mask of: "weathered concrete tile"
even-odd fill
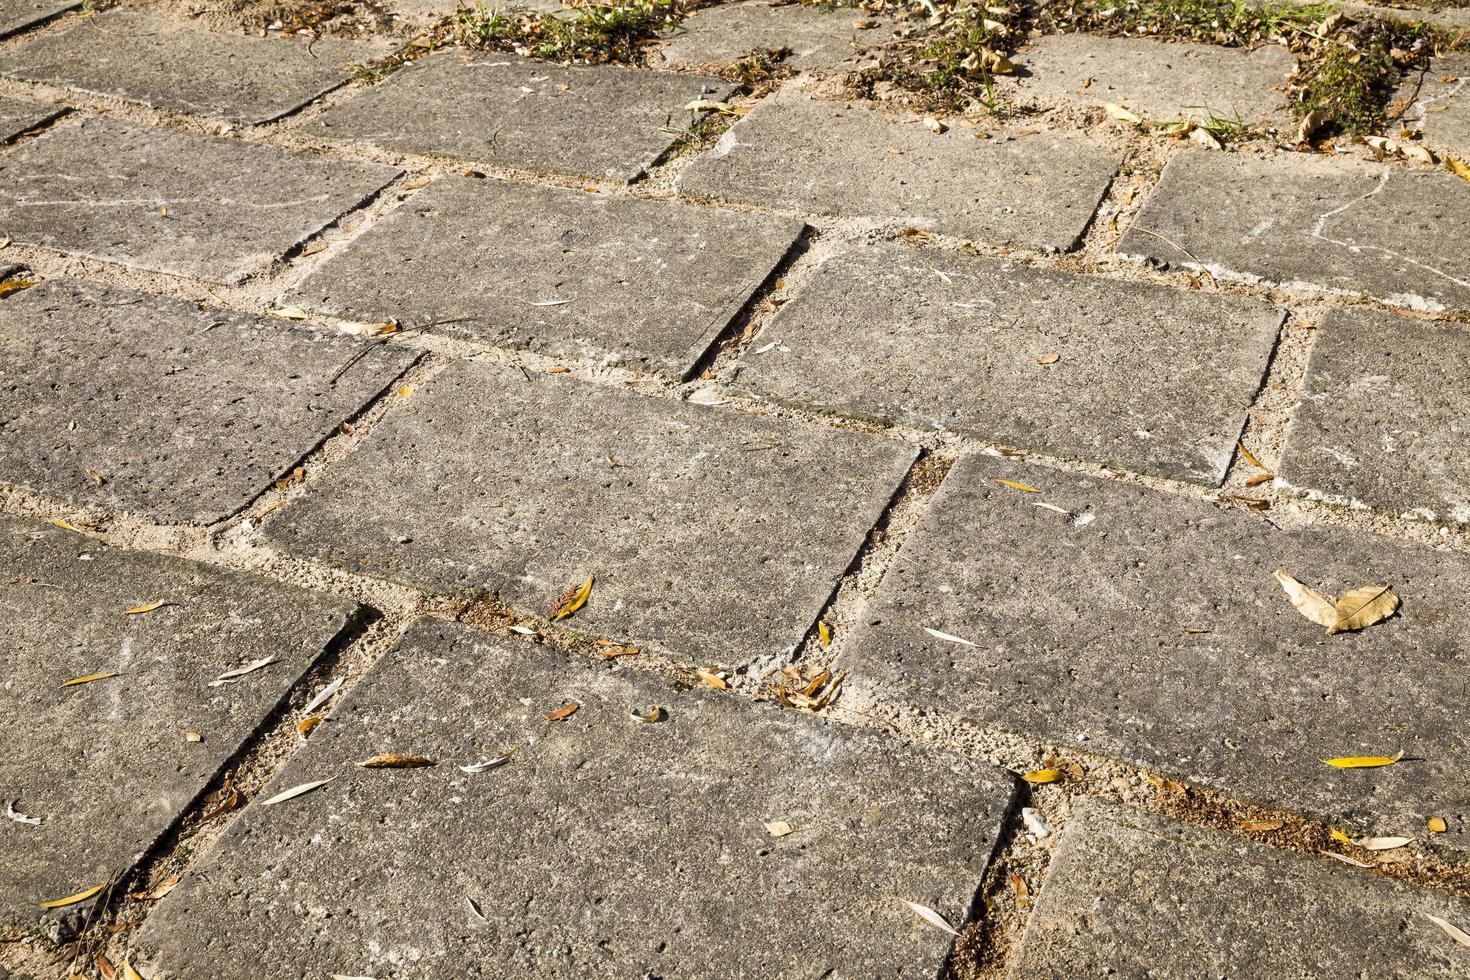
[[[1470,329],[1461,324],[1429,322],[1375,312],[1355,310],[1331,312],[1315,332],[1304,392],[1293,416],[1276,485],[1307,497],[1358,508],[1370,508],[1414,519],[1470,524],[1470,462],[1464,451],[1470,435]]]
[[[1388,303],[1430,310],[1470,308],[1470,255],[1464,250],[1461,229],[1470,214],[1470,184],[1450,173],[1294,154],[1268,158],[1192,149],[1173,158],[1135,224],[1118,245],[1119,252],[1189,265],[1203,263],[1219,276],[1362,294]]]
[[[916,455],[914,447],[867,434],[811,428],[544,375],[527,377],[513,368],[460,362],[414,393],[411,407],[382,420],[361,447],[265,526],[269,538],[286,551],[438,592],[498,593],[515,607],[544,614],[567,587],[597,575],[591,598],[574,620],[578,630],[652,644],[695,661],[736,664],[782,653],[803,637]]]
[[[305,156],[270,147],[93,117],[67,122],[0,157],[0,210],[6,214],[6,231],[18,242],[111,261],[132,267],[220,282],[236,281],[263,269],[346,212],[360,205],[402,172],[393,167]]]
[[[304,132],[401,151],[457,157],[487,164],[626,182],[635,180],[675,143],[677,131],[698,119],[683,107],[697,98],[723,99],[734,87],[720,78],[606,65],[567,67],[498,52],[469,62],[452,53],[424,58],[305,124]]]
[[[1470,159],[1470,93],[1465,90],[1470,81],[1470,55],[1434,58],[1425,72],[1411,72],[1390,100],[1390,118],[1397,114],[1400,122],[1406,127],[1420,130],[1428,144],[1439,151]]]
[[[1008,975],[1016,980],[1110,976],[1192,980],[1203,977],[1350,977],[1463,978],[1470,959],[1428,916],[1433,915],[1464,925],[1470,920],[1470,902],[1362,872],[1324,858],[1286,851],[1209,829],[1086,801],[1064,831]]]
[[[358,348],[351,339],[237,314],[201,309],[190,303],[79,282],[52,281],[7,298],[0,333],[0,429],[10,450],[0,455],[0,481],[77,504],[122,510],[162,522],[214,522],[245,506],[391,382],[417,355],[380,345],[332,384],[329,378]],[[99,485],[86,474],[89,468],[104,481]]]
[[[80,0],[0,0],[0,39],[51,19],[61,14],[81,6]]]
[[[1127,484],[972,456],[957,464],[885,579],[863,625],[850,636],[849,691],[941,711],[988,727],[1099,753],[1248,799],[1327,820],[1351,833],[1382,832],[1422,837],[1427,816],[1443,816],[1451,829],[1434,842],[1465,848],[1469,801],[1457,776],[1470,765],[1460,692],[1469,659],[1464,642],[1470,598],[1470,561],[1358,532],[1279,532],[1256,517]],[[1295,611],[1272,573],[1278,568],[1333,596],[1373,582],[1390,584],[1403,601],[1399,616],[1363,632],[1330,635]],[[1337,756],[1393,755],[1401,750],[1416,761],[1378,769],[1337,770],[1320,761]],[[926,627],[969,640],[970,646],[934,638]],[[1037,488],[1033,495],[1001,484],[1002,477]]]
[[[1249,407],[1263,377],[1283,314],[1266,303],[1139,285],[899,246],[856,250],[825,261],[814,280],[783,307],[740,369],[739,383],[774,398],[844,415],[929,428],[953,428],[1008,445],[1061,455],[1106,461],[1125,468],[1216,485],[1222,482]]]
[[[1016,56],[1027,75],[1005,84],[1023,97],[1080,102],[1091,105],[1120,104],[1151,120],[1219,118],[1246,124],[1286,123],[1284,81],[1296,68],[1296,57],[1282,45],[1264,45],[1251,51],[1201,44],[1175,43],[1139,38],[1112,38],[1079,33],[1042,37]]]
[[[673,67],[731,64],[757,51],[787,49],[783,63],[804,71],[827,71],[852,58],[858,51],[891,38],[896,33],[892,22],[879,22],[859,9],[823,9],[798,3],[774,5],[760,0],[696,9],[684,18],[654,57]]]
[[[493,180],[446,178],[421,191],[318,270],[285,302],[364,322],[380,322],[391,315],[406,325],[434,322],[433,332],[553,353],[612,358],[679,376],[686,374],[800,236],[801,222],[753,214],[720,212],[668,202],[609,197],[574,189],[532,187]]]
[[[387,41],[346,41],[330,38],[304,39],[264,38],[208,32],[174,19],[126,9],[114,9],[80,20],[66,29],[43,36],[0,55],[0,75],[134,101],[165,110],[216,117],[247,124],[267,122],[290,113],[350,79],[353,63],[379,60],[392,52]]]
[[[39,826],[0,820],[0,923],[31,929],[43,914],[67,920],[86,917],[87,904],[44,914],[36,905],[101,884],[129,867],[172,824],[346,624],[362,613],[356,604],[191,562],[124,551],[42,524],[0,517],[0,631],[7,660],[2,690],[10,722],[0,727],[0,785],[17,812],[43,820]],[[208,686],[221,672],[272,655],[279,662],[217,687]],[[170,604],[143,615],[124,616],[125,610],[162,599]],[[116,673],[112,677],[63,689],[64,681],[96,673]],[[186,741],[185,731],[198,732],[202,741]]]
[[[216,847],[205,869],[170,894],[139,940],[165,970],[194,977],[370,975],[409,978],[455,976],[934,977],[951,939],[917,919],[899,899],[927,904],[956,921],[965,918],[1010,801],[1010,777],[996,769],[724,695],[670,689],[663,678],[607,669],[532,645],[495,640],[461,626],[424,621],[360,683],[274,784],[275,789],[334,776],[323,790],[272,808],[253,807]],[[409,772],[363,770],[353,763],[386,751],[427,755],[439,765]],[[475,776],[458,768],[515,747],[519,750],[506,766]],[[666,709],[665,721],[644,725],[629,714],[655,703]],[[571,698],[582,707],[562,723],[544,718]],[[796,831],[777,839],[764,826],[784,820]],[[430,893],[443,914],[422,914]]]
[[[684,195],[813,213],[893,219],[941,232],[988,242],[1067,250],[1077,245],[1121,159],[1120,153],[1082,138],[1054,133],[1013,137],[1001,134],[982,141],[959,129],[937,136],[917,122],[888,122],[874,109],[814,99],[788,89],[764,100],[678,176],[677,187]]]
[[[6,143],[23,133],[50,121],[66,111],[66,107],[49,105],[11,98],[0,97],[0,144]]]

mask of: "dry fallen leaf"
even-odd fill
[[[927,627],[923,627],[925,632],[938,639],[972,647],[977,645],[974,642],[955,635],[944,632]]]
[[[301,740],[305,741],[315,727],[322,723],[323,717],[313,715],[305,718],[300,721],[297,726],[298,733]]]
[[[495,758],[481,761],[467,765],[461,765],[457,768],[468,774],[479,774],[502,766],[508,763],[516,753],[517,749],[512,749]]]
[[[1057,769],[1043,769],[1030,772],[1024,774],[1022,778],[1027,782],[1034,785],[1040,785],[1052,783],[1062,779],[1063,773]]]
[[[83,473],[97,486],[102,486],[105,482],[105,478],[101,476],[98,472],[89,468],[83,467]]]
[[[99,952],[96,956],[97,967],[102,980],[115,980],[116,974],[116,969],[110,961],[104,954]]]
[[[1237,447],[1240,454],[1245,461],[1252,466],[1258,469],[1267,469],[1247,448],[1242,441],[1238,440]]]
[[[209,682],[209,687],[218,687],[244,676],[276,663],[278,658],[273,655],[255,661],[241,667],[228,670],[220,674],[213,680]]]
[[[0,299],[11,293],[19,291],[38,285],[39,281],[22,279],[13,279],[0,284]]]
[[[831,633],[830,626],[823,620],[818,622],[818,635],[820,643],[824,646],[829,646],[831,642]]]
[[[331,781],[332,777],[309,782],[292,787],[281,792],[262,802],[260,806],[269,806],[284,802],[313,791],[325,785]]]
[[[1310,111],[1300,122],[1297,135],[1300,142],[1308,142],[1327,125],[1329,119],[1325,111],[1319,108]]]
[[[1144,775],[1148,782],[1158,788],[1175,795],[1181,795],[1187,793],[1187,787],[1183,784],[1168,778],[1149,773]]]
[[[764,824],[765,829],[771,836],[779,838],[792,834],[794,832],[794,828],[784,821],[772,821]]]
[[[1304,616],[1313,622],[1326,628],[1330,631],[1337,621],[1335,602],[1332,598],[1302,583],[1282,569],[1278,569],[1273,574],[1288,595],[1294,607]]]
[[[940,930],[955,936],[960,934],[939,913],[926,906],[906,900],[899,899],[915,913],[931,925]]]
[[[1429,831],[1435,833],[1443,833],[1447,831],[1447,823],[1442,817],[1433,817],[1428,819],[1426,826]]]
[[[1027,909],[1030,903],[1029,888],[1023,878],[1017,874],[1010,874],[1009,882],[1014,894],[1017,908],[1021,910]]]
[[[1251,477],[1245,481],[1246,488],[1252,488],[1274,480],[1275,474],[1269,471]]]
[[[566,590],[549,612],[549,618],[553,621],[561,620],[571,615],[581,608],[587,602],[594,583],[594,576],[589,575],[580,586]]]
[[[15,809],[15,804],[20,802],[19,797],[15,800],[7,803],[5,816],[12,821],[30,826],[41,826],[43,822],[43,818],[29,816]]]
[[[129,893],[129,897],[135,900],[146,901],[156,901],[162,899],[180,883],[180,876],[176,874],[166,878],[150,889],[134,891]]]
[[[579,702],[573,700],[567,702],[561,707],[545,714],[546,719],[554,722],[566,719],[579,710],[581,706]]]
[[[202,743],[204,740],[202,734],[196,731],[186,730],[184,733],[185,741],[192,743]]]
[[[1410,843],[1415,839],[1404,837],[1370,837],[1357,840],[1356,845],[1370,851],[1377,851],[1397,849]]]
[[[37,906],[42,909],[53,909],[67,907],[88,900],[102,891],[106,885],[98,885],[62,898],[41,903]]]
[[[372,769],[406,769],[430,767],[438,765],[436,761],[425,756],[385,753],[357,762],[358,767]]]
[[[643,723],[652,724],[662,721],[666,716],[664,709],[659,705],[655,704],[642,709],[633,709],[630,713],[633,719]]]
[[[131,616],[146,614],[172,604],[166,600],[159,600],[154,602],[124,610],[124,615]]]
[[[415,388],[413,385],[404,385],[399,387],[396,391],[397,396],[406,399],[413,395]]]
[[[1036,359],[1036,364],[1045,366],[1056,363],[1060,358],[1060,354],[1056,352],[1051,352],[1042,355]]]
[[[1394,757],[1374,756],[1339,757],[1322,760],[1327,765],[1338,769],[1371,768],[1383,767],[1395,764],[1404,756],[1401,752]]]
[[[1361,630],[1389,618],[1396,612],[1400,604],[1398,597],[1386,586],[1367,586],[1352,590],[1337,600],[1336,609],[1337,619],[1328,632],[1332,634]]]
[[[291,307],[267,310],[267,314],[273,317],[291,320],[306,320],[310,316],[307,312],[299,308]]]
[[[1327,851],[1323,853],[1328,857],[1358,868],[1372,868],[1376,866],[1375,864],[1363,861],[1345,854]]]
[[[1444,162],[1449,170],[1463,179],[1470,181],[1470,164],[1458,157],[1451,155],[1446,155]]]
[[[1122,106],[1114,103],[1107,103],[1104,108],[1108,115],[1114,119],[1123,122],[1133,124],[1142,124],[1143,118]]]
[[[707,670],[699,670],[695,674],[701,682],[710,687],[721,690],[728,689],[729,685],[727,681],[717,673]]]
[[[1333,827],[1329,832],[1330,837],[1338,842],[1351,844],[1353,842],[1352,838],[1342,831]]]
[[[1041,493],[1040,489],[1026,484],[1005,479],[997,479],[998,483],[1009,488],[1028,493]]]
[[[73,678],[64,682],[61,686],[63,688],[91,683],[97,681],[120,676],[119,672],[100,672]]]
[[[222,789],[220,796],[213,806],[203,815],[202,820],[206,822],[217,818],[237,808],[241,802],[241,797],[238,791],[234,786],[232,781],[227,779]]]
[[[420,189],[429,185],[432,181],[432,177],[428,176],[424,176],[405,182],[402,186],[402,190],[413,190]]]
[[[124,973],[123,980],[143,980],[140,974],[134,969],[130,963],[125,961],[123,965],[123,971]]]
[[[1470,935],[1461,929],[1441,917],[1426,913],[1427,918],[1433,922],[1453,940],[1463,947],[1470,948]]]
[[[319,707],[330,699],[343,686],[343,678],[337,678],[325,686],[302,710],[303,715],[310,715]]]

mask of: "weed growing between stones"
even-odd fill
[[[460,44],[473,48],[509,50],[522,55],[557,61],[579,61],[591,63],[641,63],[643,46],[680,21],[683,10],[675,0],[638,0],[624,4],[593,4],[552,13],[511,13],[482,5],[458,12],[453,35]]]

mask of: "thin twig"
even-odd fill
[[[1164,235],[1140,226],[1135,222],[1129,226],[1129,231],[1138,231],[1158,239],[1166,243],[1184,254],[1196,264],[1202,273],[1208,276],[1212,284],[1218,289],[1219,284],[1217,279],[1204,263],[1188,249]]]

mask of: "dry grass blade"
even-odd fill
[[[899,899],[916,914],[934,927],[951,935],[958,936],[958,931],[942,916],[934,910],[926,906],[906,900]]]
[[[313,781],[289,788],[260,803],[261,806],[271,806],[287,801],[316,790],[330,782],[333,778],[329,778]]]
[[[1455,925],[1436,915],[1425,913],[1427,918],[1435,924],[1457,943],[1466,948],[1470,948],[1470,935]]]

